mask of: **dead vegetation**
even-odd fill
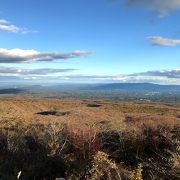
[[[53,180],[57,178],[63,177],[70,180],[92,179],[123,180],[149,180],[153,179],[163,180],[170,179],[175,180],[180,178],[180,127],[178,115],[179,115],[179,106],[168,106],[168,111],[166,106],[159,104],[138,104],[130,102],[119,102],[101,101],[102,106],[95,108],[89,108],[86,104],[94,104],[88,101],[84,103],[80,101],[64,100],[37,100],[33,99],[9,100],[0,100],[0,123],[0,178],[9,180],[13,179],[36,180]],[[161,114],[162,110],[166,115]],[[135,109],[132,110],[133,104]],[[149,111],[147,107],[151,107]]]

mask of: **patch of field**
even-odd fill
[[[110,101],[100,100],[96,101],[90,100],[66,99],[67,100],[51,99],[27,99],[23,98],[15,99],[5,99],[1,98],[0,101],[0,120],[7,119],[14,120],[21,123],[28,124],[37,122],[44,123],[54,122],[63,123],[80,128],[84,127],[84,125],[96,123],[104,124],[101,122],[112,122],[110,123],[103,123],[110,127],[122,126],[127,125],[133,124],[138,126],[146,123],[153,126],[164,123],[173,125],[179,123],[180,108],[180,104],[172,104],[150,103],[129,102],[119,101]]]

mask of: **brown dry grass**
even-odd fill
[[[85,100],[86,101],[71,99],[64,100],[52,99],[0,99],[0,119],[9,119],[14,120],[23,124],[28,124],[40,122],[40,123],[59,122],[65,123],[71,126],[78,128],[83,128],[84,125],[97,123],[104,124],[107,122],[108,126],[113,125],[110,127],[120,127],[129,126],[129,129],[132,125],[135,126],[142,126],[142,124],[147,124],[150,126],[156,126],[160,124],[170,125],[172,126],[179,123],[180,108],[180,104],[171,104],[149,103],[145,104],[136,102],[108,101],[102,100],[97,102],[92,100],[93,101]],[[63,116],[57,116],[49,115],[47,116],[38,114],[36,113],[53,110],[60,112],[69,112],[71,113]],[[88,104],[97,104],[102,105],[99,107],[88,107]],[[132,118],[131,122],[126,121],[126,116],[130,116]]]
[[[53,172],[55,166],[58,173],[64,166],[62,173],[64,178],[66,171],[68,176],[73,176],[72,179],[77,175],[82,178],[90,172],[94,170],[92,165],[99,165],[96,161],[92,163],[92,157],[100,158],[101,171],[103,175],[111,173],[109,176],[115,177],[114,170],[118,171],[118,175],[125,176],[132,174],[134,180],[137,177],[154,175],[156,177],[175,177],[171,179],[179,178],[179,128],[180,104],[145,103],[133,102],[98,100],[100,101],[69,99],[64,100],[52,99],[36,99],[14,98],[8,99],[2,98],[0,101],[0,124],[1,133],[0,146],[1,154],[4,153],[0,158],[4,159],[1,164],[0,168],[5,166],[4,162],[9,158],[8,152],[12,154],[13,162],[19,162],[15,159],[21,155],[22,159],[26,157],[28,166],[24,167],[24,162],[16,163],[11,169],[11,174],[14,178],[14,171],[17,167],[24,172],[24,177],[31,174],[33,168],[33,176],[38,176],[40,172],[42,177],[48,177],[55,176]],[[44,164],[50,162],[54,165],[50,164],[48,174],[42,175]],[[104,161],[110,165],[107,172],[103,169]],[[9,172],[4,170],[2,175],[9,178]],[[97,155],[99,150],[108,153],[101,156]],[[30,162],[35,159],[35,165]],[[42,111],[44,115],[40,114]],[[37,171],[38,165],[40,167]]]

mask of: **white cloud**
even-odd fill
[[[75,51],[66,53],[52,52],[39,52],[35,50],[31,49],[32,50],[16,49],[8,49],[0,48],[0,63],[19,63],[24,62],[41,61],[51,61],[61,59],[67,59],[79,57],[84,57],[90,55],[90,52],[84,51]]]
[[[153,83],[164,84],[179,84],[180,86],[180,69],[177,69],[173,70],[164,70],[150,71],[139,73],[132,74],[126,75],[121,75],[114,78],[114,80],[116,80],[120,82],[140,83],[143,82]]]
[[[174,70],[164,70],[154,71],[150,71],[139,73],[122,75],[112,76],[100,75],[102,76],[94,75],[74,75],[66,76],[67,77],[69,81],[74,81],[93,82],[99,82],[110,83],[114,82],[125,83],[148,83],[167,84],[179,84],[180,86],[180,69],[176,69]],[[59,76],[58,79],[62,79],[64,76]]]
[[[20,28],[13,25],[1,24],[0,25],[0,30],[11,32],[16,33],[20,32],[22,30]]]
[[[49,75],[60,73],[64,73],[74,71],[78,69],[62,69],[48,68],[32,69],[23,68],[9,67],[0,66],[0,75],[8,76],[12,76],[29,75],[36,75],[40,76],[47,75],[51,74]]]
[[[173,84],[180,85],[180,78],[172,78],[160,76],[142,76],[144,75],[140,76],[141,75],[137,76],[127,76],[121,77],[123,76],[118,77],[118,76],[114,79],[117,80],[118,82],[125,83],[150,83],[165,84]]]
[[[23,80],[21,79],[28,80],[32,80],[40,82],[53,82],[60,83],[58,82],[81,83],[146,83],[167,84],[173,84],[180,85],[180,69],[168,70],[162,70],[150,71],[138,73],[122,75],[91,75],[75,74],[71,72],[77,70],[75,69],[54,69],[48,68],[34,69],[30,69],[11,67],[0,67],[0,80],[2,80],[5,82],[9,82],[11,78],[17,80],[15,79]]]
[[[175,84],[180,85],[180,69],[176,69],[178,70],[167,70],[151,71],[139,73],[123,75],[112,76],[104,75],[65,75],[49,77],[50,82],[51,81],[53,80],[57,82],[62,80],[66,80],[66,82],[76,82],[91,83],[89,82],[98,83],[114,83],[112,82],[121,83],[148,83],[167,84]]]
[[[9,22],[8,21],[4,19],[0,19],[0,24],[8,24]]]
[[[153,36],[148,38],[151,44],[157,46],[175,46],[180,45],[180,39],[172,39],[164,38],[160,36]]]
[[[176,69],[174,70],[166,70],[154,71],[150,71],[142,73],[138,73],[134,75],[139,76],[137,75],[141,76],[151,76],[156,77],[156,76],[160,77],[175,78],[180,79],[180,69]]]
[[[148,83],[167,84],[176,84],[180,85],[180,78],[174,77],[168,77],[159,75],[159,76],[134,74],[135,75],[126,75],[110,76],[106,75],[102,76],[92,75],[65,75],[55,77],[51,77],[50,80],[54,80],[53,79],[57,82],[59,79],[60,81],[63,79],[68,81],[66,82],[78,82],[91,83],[89,82],[98,83],[114,83],[112,82],[121,83]]]
[[[10,22],[4,19],[0,19],[0,30],[13,33],[19,33],[23,34],[32,33],[39,32],[34,30],[29,30],[26,28],[19,27],[9,23]]]
[[[128,7],[137,6],[142,6],[150,10],[151,11],[155,12],[159,17],[163,17],[168,15],[173,11],[180,10],[180,0],[125,0],[126,4]]]

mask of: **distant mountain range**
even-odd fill
[[[46,85],[42,86],[38,85],[30,86],[26,86],[6,87],[0,87],[0,94],[16,94],[26,92],[24,93],[33,92],[31,91],[36,92],[44,91],[42,92],[61,91],[108,91],[119,91],[134,92],[132,91],[141,92],[171,92],[180,93],[180,85],[162,85],[147,83],[113,83],[109,84],[62,84]]]
[[[90,89],[99,90],[114,90],[131,91],[143,91],[164,92],[180,92],[180,85],[163,85],[148,83],[113,83],[111,84],[101,84],[93,87]]]

